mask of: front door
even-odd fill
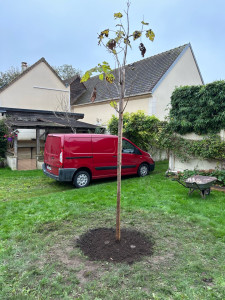
[[[117,157],[116,153],[117,149],[117,139],[114,137],[109,136],[105,135],[104,137],[98,136],[100,137],[93,137],[92,139],[93,151],[93,178],[100,178],[107,177],[116,176],[117,172]]]
[[[140,155],[141,153],[139,154],[140,151],[132,144],[126,140],[123,139],[122,144],[122,175],[130,174],[134,174],[137,173],[137,169],[139,165]]]

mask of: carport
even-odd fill
[[[84,114],[71,113],[65,112],[57,112],[33,110],[26,109],[6,108],[0,107],[0,111],[1,119],[5,119],[5,123],[13,135],[13,141],[9,143],[8,150],[6,154],[8,166],[14,170],[28,170],[41,168],[43,160],[43,151],[46,138],[49,133],[94,133],[96,129],[100,127],[91,124],[79,121],[77,120],[83,118]],[[104,127],[100,129],[104,131]]]

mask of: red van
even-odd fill
[[[46,141],[44,155],[43,172],[48,176],[59,181],[66,181],[71,182],[78,188],[85,187],[89,185],[91,179],[97,179],[117,176],[117,150],[118,136],[99,134],[49,134]],[[149,174],[149,172],[154,170],[155,164],[149,153],[143,151],[126,138],[123,138],[122,151],[122,175],[138,174],[140,176],[144,176]]]

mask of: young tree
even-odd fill
[[[70,79],[71,78],[76,75],[82,76],[80,75],[82,75],[82,71],[73,67],[72,65],[64,64],[64,65],[56,67],[53,67],[53,68],[62,80]]]
[[[84,82],[88,80],[94,72],[100,72],[99,79],[107,82],[115,86],[118,94],[119,104],[115,101],[111,101],[110,105],[117,111],[119,117],[118,124],[118,142],[117,165],[117,205],[116,228],[116,240],[120,241],[121,237],[120,232],[120,217],[121,183],[121,173],[122,151],[122,136],[123,126],[124,100],[127,96],[129,100],[129,94],[125,93],[126,71],[125,66],[126,68],[128,48],[131,48],[131,40],[136,41],[134,40],[140,39],[139,48],[143,57],[145,56],[146,49],[142,41],[142,37],[145,33],[146,38],[153,41],[155,36],[154,32],[150,29],[144,31],[144,27],[150,24],[143,21],[141,22],[142,26],[140,30],[136,30],[130,34],[130,24],[129,15],[130,1],[128,0],[127,3],[127,8],[125,12],[125,19],[122,23],[123,17],[124,17],[122,13],[114,13],[114,19],[119,20],[119,24],[116,24],[116,29],[112,30],[106,29],[101,32],[98,37],[98,45],[104,45],[109,52],[113,55],[117,68],[113,71],[107,62],[104,62],[96,67],[87,71],[82,78],[80,82]],[[95,86],[93,93],[96,99],[97,88]],[[110,94],[110,88],[108,90]]]

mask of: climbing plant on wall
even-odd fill
[[[172,95],[171,100],[171,108],[169,116],[169,123],[172,130],[180,134],[192,133],[192,132],[200,135],[212,133],[218,133],[221,129],[225,129],[225,81],[216,81],[207,85],[199,86],[188,86],[176,88]]]

